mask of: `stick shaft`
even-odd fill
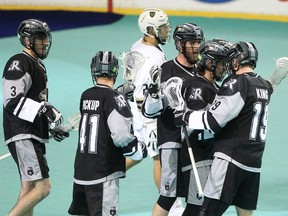
[[[194,174],[196,182],[197,190],[198,191],[197,198],[200,199],[204,196],[204,195],[200,181],[199,175],[198,172],[195,161],[191,145],[189,139],[188,133],[186,128],[184,125],[183,129],[185,136],[186,141],[188,149],[189,156],[191,161],[192,167]]]
[[[9,153],[7,153],[5,154],[1,156],[0,155],[0,160],[2,160],[11,156],[11,154]]]

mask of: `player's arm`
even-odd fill
[[[107,123],[111,133],[111,137],[113,141],[115,146],[123,148],[123,155],[133,160],[141,160],[147,156],[147,152],[145,144],[137,141],[139,140],[132,133],[133,130],[132,125],[133,117],[129,105],[128,107],[128,102],[124,99],[123,95],[119,95],[116,97],[114,97],[116,104],[115,108],[111,111],[107,119]]]
[[[4,109],[9,112],[21,119],[31,122],[33,122],[41,106],[42,105],[38,102],[29,98],[24,97],[28,91],[32,83],[31,77],[26,73],[21,70],[12,70],[14,71],[9,71],[4,74],[2,82],[3,92],[3,99]]]
[[[4,109],[19,118],[31,122],[33,122],[36,116],[42,114],[46,115],[50,124],[61,124],[62,116],[60,112],[56,110],[53,106],[46,102],[39,102],[25,96],[29,90],[32,83],[31,77],[27,73],[23,73],[22,70],[16,70],[14,71],[10,71],[4,74],[2,82],[3,86],[3,99]]]

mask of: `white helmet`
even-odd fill
[[[157,41],[158,39],[161,44],[163,44],[167,43],[170,35],[171,27],[170,29],[170,24],[168,18],[168,16],[163,10],[155,8],[146,8],[140,15],[138,19],[138,25],[141,32],[150,37],[156,37]],[[162,26],[166,28],[167,28],[167,34],[164,36],[159,35],[159,31]],[[149,29],[148,27],[154,28],[153,29],[156,34],[157,35],[153,35],[149,34],[148,29]]]

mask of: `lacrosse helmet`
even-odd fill
[[[235,69],[232,66],[235,60],[237,61],[239,66],[246,65],[250,65],[253,69],[256,68],[257,63],[258,59],[258,52],[256,46],[251,42],[245,42],[241,41],[236,43],[235,43],[232,48],[228,51],[228,58],[229,64],[233,73],[235,73]]]
[[[21,22],[17,30],[17,34],[20,41],[23,46],[33,51],[37,57],[43,60],[44,59],[48,56],[50,48],[52,44],[52,36],[50,32],[50,29],[46,22],[40,20],[34,19],[28,19]],[[37,49],[36,50],[35,39],[39,39],[43,41],[42,42],[43,47],[40,53]],[[29,38],[29,45],[25,42],[25,38]],[[44,43],[43,40],[48,40]]]
[[[199,65],[200,65],[205,69],[210,70],[213,75],[215,80],[218,81],[222,81],[223,79],[226,74],[227,64],[227,54],[229,49],[222,43],[216,40],[210,40],[212,41],[208,41],[201,45],[199,49],[199,56],[198,54],[199,61]]]
[[[197,58],[192,59],[192,58],[188,56],[186,48],[186,42],[189,41],[198,41],[201,43],[205,40],[203,31],[201,27],[193,23],[185,23],[183,24],[177,25],[174,31],[173,36],[173,37],[175,44],[177,50],[181,51],[182,53],[189,63],[194,64],[197,62]]]
[[[156,38],[159,43],[163,45],[167,43],[169,41],[171,29],[169,21],[168,16],[163,10],[155,8],[146,8],[140,15],[138,19],[138,25],[141,32],[150,37]],[[151,29],[154,31],[155,35],[151,35]],[[163,34],[161,30],[165,31],[163,32]]]
[[[94,80],[97,77],[114,77],[116,80],[116,78],[118,74],[119,65],[118,64],[118,60],[114,54],[110,51],[98,51],[92,59],[91,65],[91,75]]]

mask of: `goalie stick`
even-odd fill
[[[288,73],[288,57],[281,57],[276,60],[276,66],[273,72],[269,78],[268,80],[271,84],[274,90],[276,89],[278,85],[282,82],[283,79],[287,77]]]
[[[183,98],[181,94],[181,90],[183,82],[181,78],[177,77],[172,77],[166,81],[163,87],[163,91],[165,96],[167,97],[168,103],[171,108],[175,109],[175,111],[184,110],[185,107],[185,103]],[[192,166],[192,168],[196,182],[197,192],[196,196],[198,199],[202,199],[204,195],[200,181],[198,172],[191,145],[186,127],[184,125],[183,129],[185,137],[189,155]]]

